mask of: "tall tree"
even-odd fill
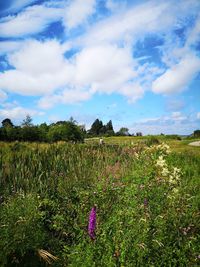
[[[7,118],[2,121],[2,126],[5,127],[13,127],[14,126],[12,122],[9,118]]]
[[[112,120],[110,120],[106,125],[106,130],[109,131],[115,131],[113,129]]]
[[[106,125],[105,127],[106,129],[105,133],[107,134],[105,135],[112,136],[115,134],[113,127],[111,119]]]
[[[33,126],[32,121],[32,119],[30,115],[28,114],[27,114],[25,119],[23,120],[22,125],[24,127],[29,127]]]

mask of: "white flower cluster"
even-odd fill
[[[180,180],[181,174],[181,170],[179,168],[175,167],[174,167],[169,177],[169,183],[174,184],[174,185],[178,183],[177,182]]]
[[[151,147],[146,147],[144,151],[149,153],[160,152],[161,155],[168,155],[171,151],[169,145],[166,144],[166,143],[162,143],[158,145],[149,146]]]
[[[163,152],[165,154],[169,154],[171,151],[169,145],[166,144],[166,143],[162,143],[156,146],[157,148],[157,150],[159,150]]]
[[[170,172],[169,171],[168,166],[165,159],[164,159],[162,155],[161,155],[156,162],[156,166],[160,169],[161,175],[165,177],[169,175]]]
[[[160,175],[165,178],[168,178],[168,182],[173,185],[178,184],[176,183],[180,180],[181,174],[181,170],[179,168],[175,167],[174,167],[171,169],[169,169],[169,168],[166,161],[163,157],[162,155],[157,159],[156,164],[156,165],[158,168]]]

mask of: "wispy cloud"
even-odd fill
[[[62,16],[62,9],[58,8],[50,7],[44,4],[45,5],[34,5],[30,7],[28,7],[16,15],[10,15],[1,19],[0,22],[0,36],[3,37],[10,37],[12,38],[17,37],[21,37],[33,35],[39,33],[43,31],[53,22],[60,20]]]
[[[14,0],[10,1],[4,1],[6,2],[2,11],[3,14],[8,13],[13,13],[19,11],[25,7],[38,1],[36,0]]]
[[[70,29],[74,28],[87,21],[88,17],[94,13],[95,11],[95,4],[96,0],[83,0],[85,1],[79,0],[71,0],[66,6],[64,10],[63,20],[63,24],[67,30]]]
[[[199,124],[195,116],[196,115],[187,115],[180,112],[172,112],[171,114],[167,115],[165,115],[153,118],[148,118],[140,120],[134,123],[134,125],[130,125],[130,131],[133,132],[141,131],[145,134],[159,134],[164,132],[166,134],[191,134],[192,132],[193,131],[199,127]]]

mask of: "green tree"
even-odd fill
[[[90,134],[97,136],[101,133],[101,128],[102,130],[103,125],[102,121],[98,119],[96,119],[91,126],[91,129],[89,131]]]
[[[33,126],[32,121],[32,119],[30,115],[26,115],[26,117],[23,121],[22,123],[22,127],[29,127]]]
[[[196,130],[193,132],[193,136],[196,137],[200,137],[200,130]]]
[[[105,135],[112,136],[115,134],[113,127],[111,119],[106,125],[105,127],[106,129],[105,133],[107,134]]]
[[[120,129],[116,134],[116,135],[121,136],[128,136],[129,134],[129,129],[125,127],[124,127],[120,128]]]
[[[7,118],[3,120],[2,123],[2,127],[13,127],[14,126],[12,122],[9,118]]]
[[[60,123],[58,124],[54,124],[49,127],[49,130],[47,135],[48,139],[50,142],[61,141],[83,141],[83,133],[80,128],[80,127],[76,125],[72,122],[71,121],[67,121],[67,122]]]

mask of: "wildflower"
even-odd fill
[[[95,206],[91,209],[89,217],[88,232],[88,233],[90,237],[90,238],[94,240],[95,239],[95,235],[96,221],[96,206]]]
[[[166,164],[166,162],[163,158],[163,156],[159,156],[158,161],[157,159],[156,165],[159,167],[164,167]]]
[[[167,176],[169,174],[169,170],[166,168],[168,167],[164,167],[161,172],[161,173],[163,176]]]

